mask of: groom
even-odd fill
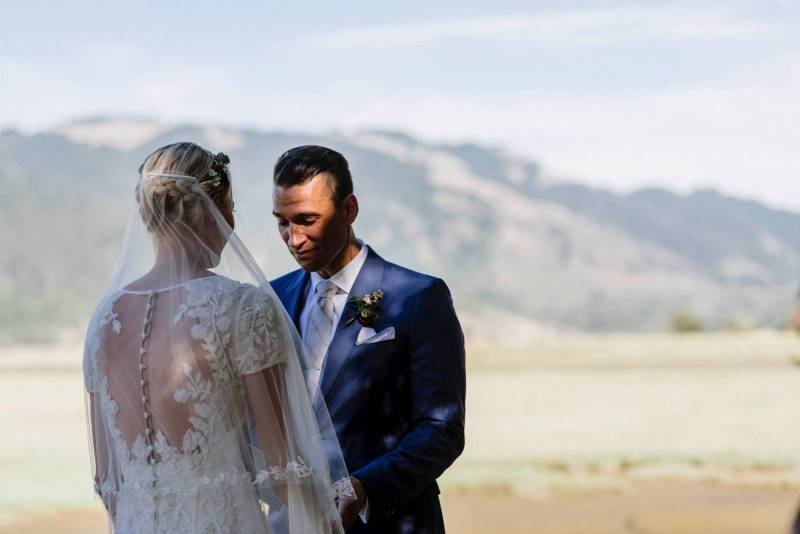
[[[300,146],[287,151],[278,159],[274,170],[273,211],[282,239],[301,268],[274,280],[271,284],[295,323],[308,350],[307,379],[312,386],[318,385],[327,405],[358,499],[340,512],[347,533],[441,533],[445,532],[436,479],[462,452],[464,445],[465,359],[463,335],[445,282],[389,263],[355,237],[352,227],[359,210],[347,161],[339,152],[320,146]],[[357,318],[359,306],[350,299],[380,292],[362,303],[365,317]]]

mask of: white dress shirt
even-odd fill
[[[338,289],[333,298],[334,317],[332,323],[332,330],[330,339],[332,340],[356,279],[367,258],[368,250],[366,245],[358,239],[357,243],[361,246],[359,253],[342,269],[327,280],[336,285]],[[305,304],[300,316],[300,323],[301,337],[305,337],[312,306],[308,305],[308,296],[314,294],[313,289],[319,283],[325,279],[316,272],[312,272],[305,296]],[[367,500],[359,515],[363,522],[367,524],[369,513],[369,504]],[[322,370],[315,382],[311,384],[312,390],[316,389],[321,378],[325,371],[326,355],[322,365]]]

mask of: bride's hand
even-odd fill
[[[365,491],[360,481],[355,476],[350,476],[351,483],[356,493],[356,499],[346,505],[340,507],[340,513],[342,524],[345,529],[349,528],[357,519],[366,502],[367,498]]]

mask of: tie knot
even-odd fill
[[[332,282],[328,280],[321,280],[317,285],[315,289],[316,293],[319,298],[329,298],[334,296],[338,291],[338,286]]]

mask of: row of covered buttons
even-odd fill
[[[155,292],[150,292],[148,295],[147,308],[145,313],[140,352],[140,362],[139,366],[140,374],[140,383],[142,390],[142,399],[144,411],[144,416],[147,446],[148,452],[148,463],[152,465],[155,461],[153,438],[153,430],[152,419],[150,411],[150,401],[148,391],[149,388],[147,372],[148,367],[145,361],[147,353],[147,346],[150,333]]]

